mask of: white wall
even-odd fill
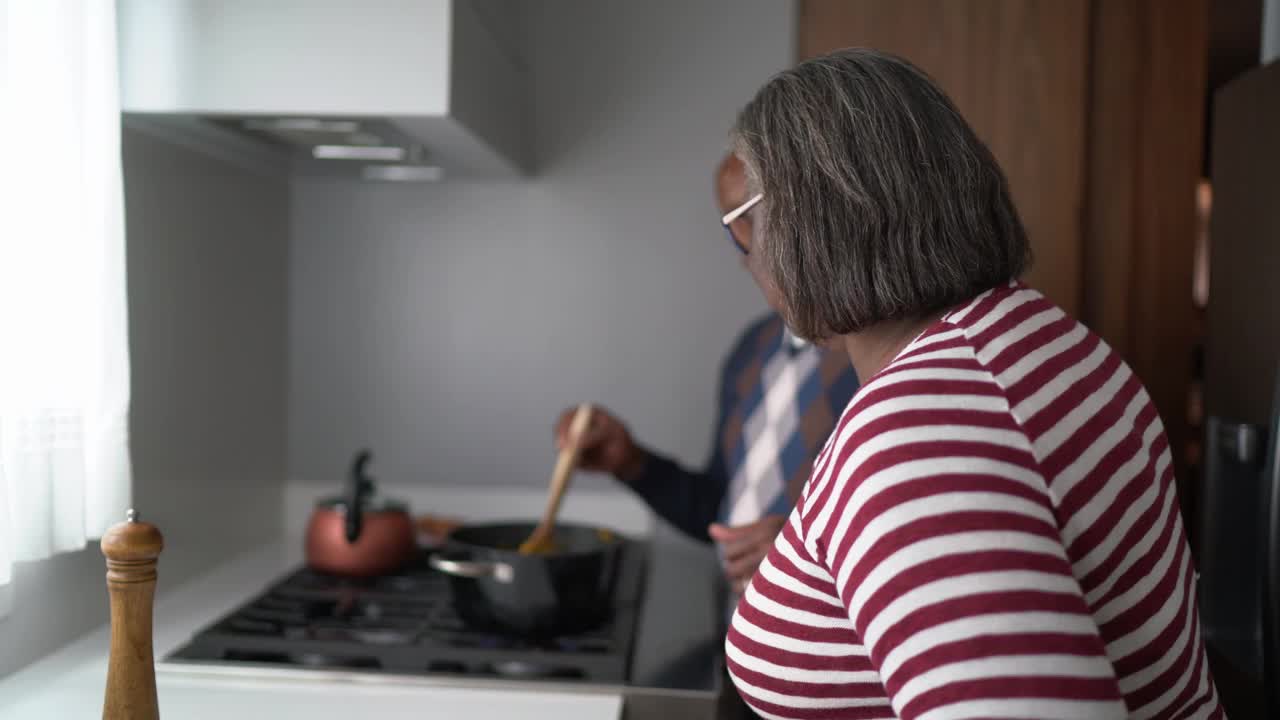
[[[288,197],[287,184],[229,168],[215,161],[126,130],[124,141],[133,402],[131,429],[135,483],[134,501],[143,518],[159,526],[167,542],[159,566],[160,591],[278,532],[284,474]],[[0,676],[17,669],[108,619],[103,558],[95,545],[82,551],[16,567],[12,615],[0,622]]]
[[[642,441],[698,464],[709,451],[718,367],[732,340],[765,306],[719,226],[711,179],[735,111],[769,75],[793,59],[794,4],[775,0],[607,0],[554,0],[529,6],[538,175],[529,181],[399,186],[316,180],[294,183],[290,399],[290,476],[308,483],[336,484],[355,448],[367,443],[375,450],[375,475],[399,482],[448,483],[546,482],[553,459],[551,421],[566,404],[588,399],[604,402],[629,421]]]

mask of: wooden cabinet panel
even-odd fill
[[[797,44],[802,59],[848,46],[868,46],[902,55],[933,75],[1004,166],[1037,257],[1027,281],[1098,332],[1123,355],[1148,387],[1164,420],[1185,483],[1184,449],[1189,436],[1187,406],[1196,320],[1191,299],[1191,277],[1196,227],[1195,192],[1203,146],[1202,117],[1207,50],[1208,0],[801,0]]]
[[[1151,394],[1167,428],[1185,510],[1195,498],[1185,451],[1192,432],[1187,407],[1198,321],[1191,291],[1197,227],[1196,192],[1203,156],[1203,114],[1207,57],[1208,0],[1108,0],[1094,3],[1086,209],[1082,319],[1125,357]]]
[[[848,46],[867,46],[901,55],[933,76],[992,150],[1006,172],[1036,255],[1027,280],[1071,313],[1080,311],[1082,254],[1080,242],[1086,153],[1085,135],[1088,64],[1089,1],[1085,0],[804,0],[800,3],[799,48],[802,59]]]

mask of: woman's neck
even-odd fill
[[[843,336],[843,345],[860,383],[865,383],[881,371],[917,337],[928,328],[939,320],[945,313],[939,312],[922,319],[905,320],[884,322],[862,331]]]

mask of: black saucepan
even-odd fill
[[[519,554],[516,549],[534,531],[534,522],[462,526],[451,533],[443,549],[431,557],[430,566],[450,576],[454,608],[468,624],[534,637],[544,637],[579,632],[596,627],[608,619],[613,582],[624,539],[612,531],[587,526],[559,525],[555,528],[553,552],[530,555]]]

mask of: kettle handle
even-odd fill
[[[366,468],[371,459],[371,452],[365,449],[358,452],[351,467],[344,525],[345,535],[348,542],[353,544],[361,534],[365,497],[373,491],[373,483],[366,473]]]

